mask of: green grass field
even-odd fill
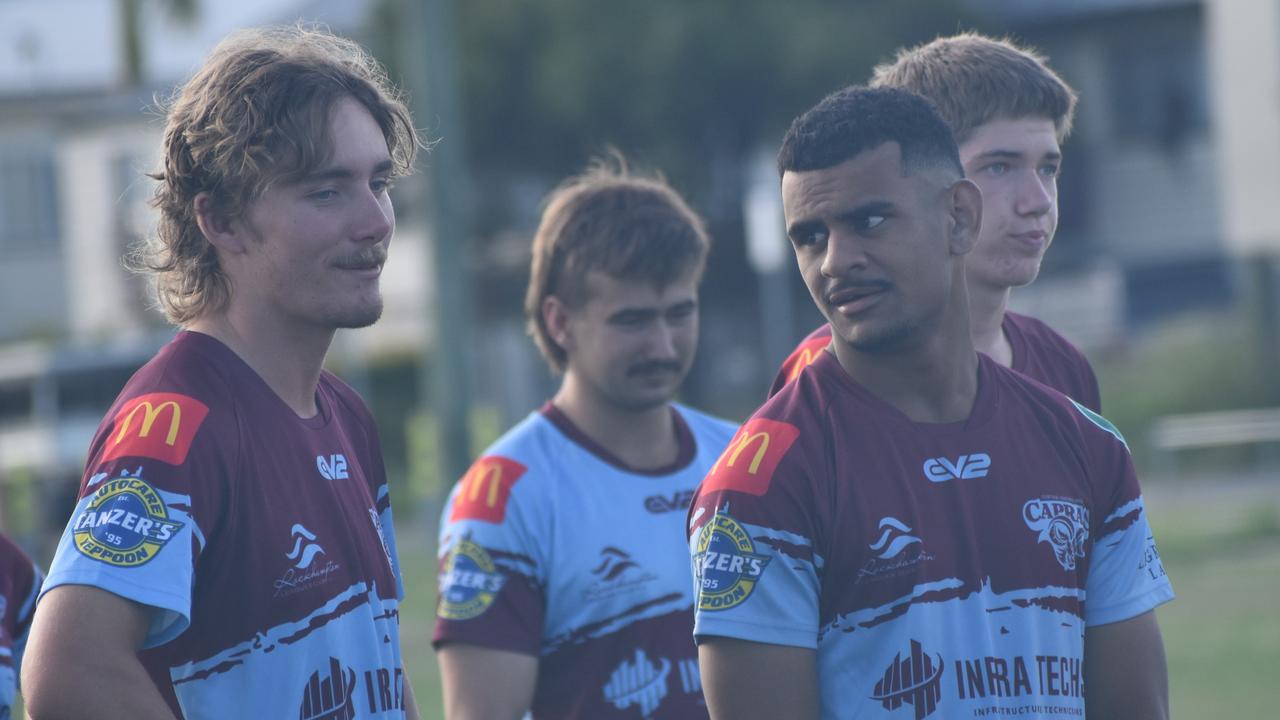
[[[1265,678],[1280,666],[1280,513],[1280,485],[1239,492],[1217,492],[1203,485],[1191,490],[1176,486],[1149,485],[1146,489],[1150,514],[1167,572],[1179,597],[1158,611],[1168,654],[1172,710],[1175,718],[1267,718],[1279,715]],[[425,530],[405,527],[398,536],[408,595],[402,614],[402,635],[409,672],[424,719],[442,718],[438,675],[430,643],[434,598],[434,541]]]

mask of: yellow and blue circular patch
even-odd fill
[[[752,538],[743,526],[726,514],[718,513],[700,530],[695,546],[693,561],[699,609],[710,611],[730,609],[745,601],[759,581],[770,558],[756,552]]]
[[[505,583],[505,578],[496,568],[486,549],[463,537],[458,540],[447,556],[439,579],[440,597],[437,609],[437,616],[446,620],[468,620],[483,614],[492,604]]]
[[[122,476],[105,482],[92,496],[72,524],[74,542],[79,551],[89,557],[117,567],[135,567],[150,561],[177,533],[184,524],[170,519],[167,505],[151,485],[137,477]]]

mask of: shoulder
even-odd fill
[[[239,422],[236,401],[239,389],[217,357],[205,343],[214,341],[183,332],[133,375],[117,397],[98,430],[104,459],[129,456],[153,458],[174,465],[182,465],[194,444],[208,445],[213,437],[226,436]]]
[[[815,458],[821,456],[825,441],[825,397],[817,388],[812,368],[807,368],[796,380],[787,385],[757,410],[735,433],[719,459],[709,472],[701,488],[703,495],[722,490],[730,490],[758,496],[766,495],[774,485],[777,477],[788,483],[800,476],[809,474],[807,469]]]
[[[374,427],[374,419],[372,413],[363,398],[348,384],[335,374],[327,370],[323,370],[319,380],[320,387],[332,397],[335,405],[334,410],[347,417],[354,418],[367,427]]]
[[[731,438],[738,428],[738,424],[709,414],[678,403],[672,403],[676,410],[683,419],[696,439],[700,444],[704,442],[723,445]]]
[[[1126,442],[1117,427],[1100,414],[1055,388],[1036,379],[990,362],[990,366],[1006,392],[1004,396],[1011,402],[1017,403],[1045,422],[1052,425],[1058,437],[1074,438],[1089,445],[1117,443],[1127,448]],[[1003,407],[1002,412],[1010,414],[1010,408]]]
[[[571,444],[540,413],[534,412],[511,428],[481,453],[455,485],[451,498],[453,504],[451,515],[454,520],[473,515],[480,519],[493,520],[504,513],[509,496],[515,493],[524,498],[545,494],[546,488],[534,487],[544,484],[547,478],[554,476],[554,464],[565,444]]]
[[[1014,328],[1024,339],[1028,345],[1040,351],[1062,356],[1087,368],[1090,367],[1087,359],[1079,349],[1063,336],[1039,319],[1010,311],[1005,313],[1005,326]]]
[[[16,575],[29,574],[33,572],[34,562],[24,551],[5,534],[0,533],[0,572],[6,577],[11,578]]]

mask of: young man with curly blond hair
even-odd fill
[[[418,143],[410,116],[381,69],[357,45],[328,33],[292,28],[244,31],[225,39],[176,97],[168,111],[155,203],[161,214],[157,235],[141,260],[154,276],[161,306],[181,332],[126,384],[93,438],[77,504],[59,546],[35,616],[22,680],[32,718],[401,718],[418,716],[401,661],[397,607],[402,594],[385,474],[374,420],[357,393],[321,367],[336,329],[369,326],[383,310],[378,282],[396,222],[388,191],[393,178],[410,171]]]

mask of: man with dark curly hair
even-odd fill
[[[418,143],[409,114],[382,70],[356,44],[324,32],[290,28],[244,31],[223,41],[169,107],[155,204],[161,212],[157,234],[138,259],[153,275],[161,308],[181,332],[124,387],[93,438],[76,506],[58,548],[34,620],[22,681],[32,718],[417,718],[401,658],[397,609],[402,592],[384,468],[373,418],[356,392],[321,367],[336,329],[368,326],[381,314],[380,276],[396,222],[388,191],[394,178],[410,171]]]

